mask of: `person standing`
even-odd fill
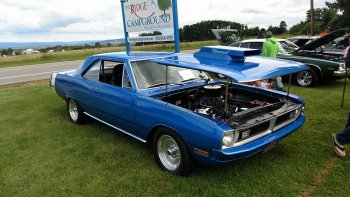
[[[333,147],[336,154],[341,157],[346,157],[345,146],[346,144],[350,144],[350,111],[348,114],[348,120],[345,128],[343,131],[336,133],[332,133],[331,136],[333,144]],[[350,53],[349,48],[347,48],[348,50],[343,52],[345,53],[346,55],[345,59],[346,69],[350,67]],[[350,45],[350,32],[348,35],[348,41]]]
[[[330,27],[328,27],[324,30],[325,31],[321,33],[320,36],[321,37],[325,36],[326,35],[330,32]]]
[[[257,37],[257,39],[264,39],[266,36],[266,30],[263,28],[262,28]]]
[[[272,36],[272,32],[270,31],[269,30],[266,34],[266,39],[264,43],[263,42],[262,52],[262,56],[267,57],[276,58],[279,50],[278,41],[273,37]],[[275,78],[276,84],[276,89],[282,91],[283,91],[283,86],[282,79],[281,77],[277,77]]]
[[[276,58],[279,50],[279,48],[277,40],[273,37],[272,36],[272,32],[270,31],[269,30],[266,34],[266,39],[264,43],[263,44],[262,51],[262,55],[265,57],[269,57]]]

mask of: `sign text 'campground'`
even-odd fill
[[[173,19],[172,0],[127,0],[124,5],[125,14],[126,32],[133,32],[150,31],[164,29],[169,29],[173,28]]]

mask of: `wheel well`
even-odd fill
[[[150,146],[152,146],[152,140],[154,136],[154,135],[158,129],[162,128],[166,128],[170,129],[169,128],[161,125],[156,125],[158,126],[154,126],[150,131],[147,137],[147,144]]]
[[[157,125],[153,127],[150,131],[147,137],[147,144],[151,146],[152,144],[153,138],[157,130],[159,130],[161,128],[165,128],[170,130],[177,134],[182,140],[183,140],[182,136],[175,130],[169,127],[162,125]]]
[[[315,71],[318,76],[322,79],[323,79],[323,75],[319,67],[318,67],[314,65],[308,65],[311,69]]]

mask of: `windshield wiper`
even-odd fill
[[[191,79],[182,80],[181,83],[185,82],[192,81],[199,79],[202,80],[204,78],[189,78]]]
[[[158,87],[168,85],[182,85],[183,87],[183,84],[179,83],[167,83],[163,82],[163,83],[154,84],[154,85],[147,87],[149,88]]]
[[[201,80],[205,80],[207,84],[210,80],[210,78],[200,78],[196,77],[198,78],[192,78],[180,81],[182,82],[180,83],[189,82],[187,81]]]

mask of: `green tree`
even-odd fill
[[[283,33],[287,32],[287,25],[285,21],[281,21],[280,24],[279,29],[280,27],[280,32]]]
[[[158,0],[158,4],[159,10],[160,8],[163,12],[164,10],[164,14],[165,16],[165,11],[169,9],[169,7],[170,9],[172,5],[171,4],[171,0]]]
[[[101,43],[100,42],[96,42],[95,44],[95,48],[101,48]]]
[[[138,35],[140,36],[153,36],[162,35],[162,32],[158,31],[154,31],[151,33],[142,33]]]
[[[337,0],[338,3],[340,7],[343,12],[341,24],[344,27],[350,27],[350,1],[348,0]]]

